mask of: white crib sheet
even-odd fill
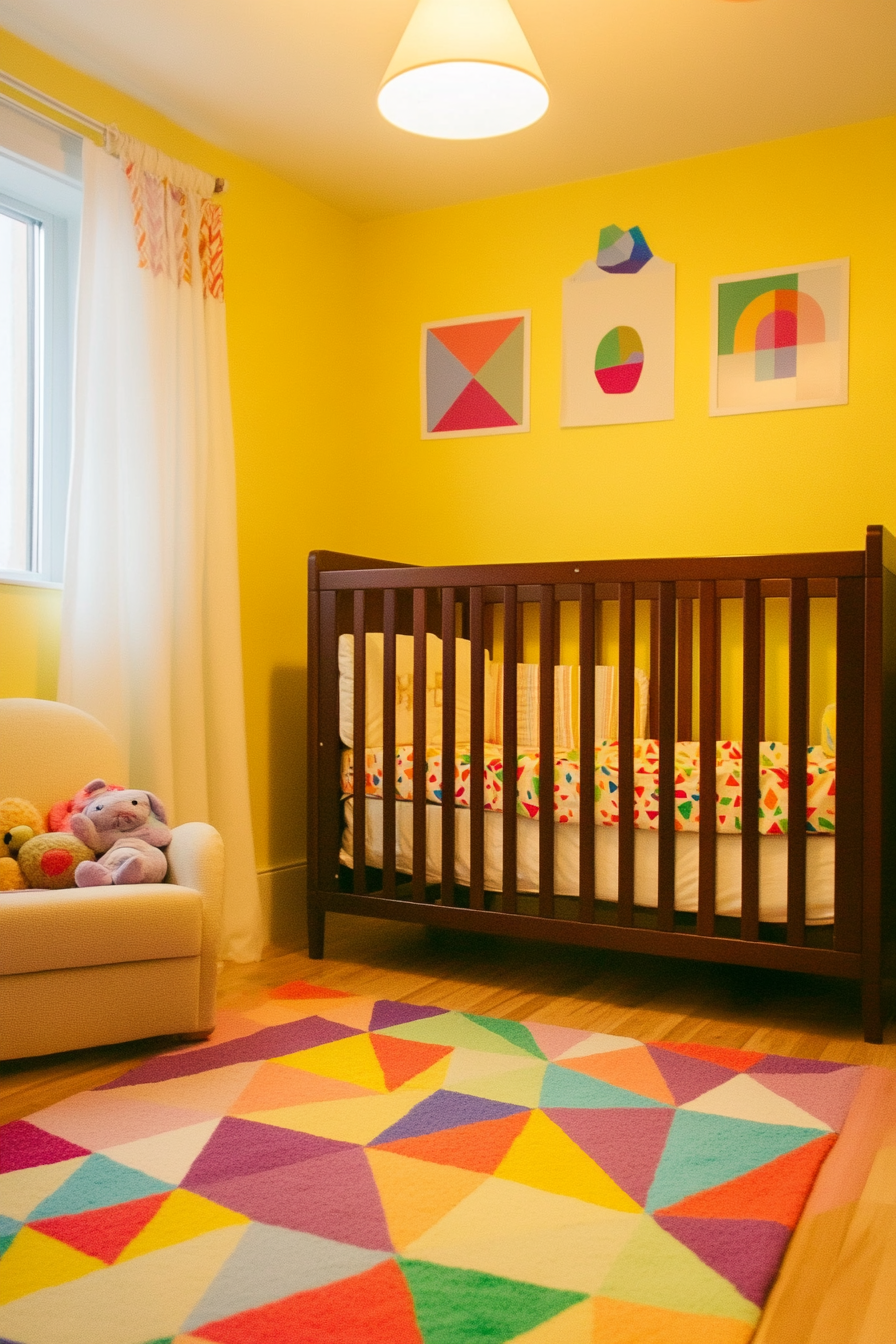
[[[807,925],[831,924],[834,913],[834,863],[836,839],[832,835],[807,836]],[[760,920],[772,923],[786,923],[787,879],[787,836],[763,835],[759,842]],[[739,835],[716,835],[716,914],[726,916],[739,916],[741,892],[741,843]],[[697,912],[699,835],[691,832],[676,833],[675,909],[684,912]],[[658,832],[635,829],[635,904],[646,907],[657,906]],[[604,902],[618,900],[618,831],[616,827],[595,826],[596,896]],[[555,826],[555,893],[562,896],[578,896],[579,826]],[[517,821],[518,892],[538,892],[538,820],[519,817]],[[485,890],[500,891],[502,884],[503,818],[501,813],[485,812]],[[400,800],[396,804],[396,865],[398,872],[411,874],[413,846],[413,804]],[[383,867],[382,799],[366,799],[366,860],[369,867]],[[441,807],[426,806],[428,884],[441,880]],[[470,868],[470,810],[455,810],[456,882],[468,885]],[[352,868],[353,799],[345,800],[345,822],[340,861]]]

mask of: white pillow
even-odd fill
[[[383,747],[383,634],[374,632],[366,634],[366,748],[373,749]],[[396,746],[407,746],[413,743],[414,675],[413,636],[398,634],[396,638]],[[442,640],[428,632],[426,646],[427,650],[426,725],[427,746],[440,746],[442,741]],[[342,634],[338,643],[340,730],[340,738],[346,747],[354,747],[354,635]],[[457,746],[468,745],[470,738],[470,675],[471,645],[469,640],[457,638],[456,645],[455,737]],[[494,719],[493,686],[489,671],[490,657],[485,651],[485,720],[487,741]]]

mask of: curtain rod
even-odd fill
[[[88,116],[67,104],[48,95],[5,71],[0,70],[0,82],[16,90],[31,99],[60,113],[71,120],[104,137],[107,131],[106,124]],[[215,180],[214,193],[222,193],[226,188],[226,181],[218,176]],[[22,106],[11,99],[7,99],[0,95],[0,99],[15,106]],[[32,111],[32,115],[40,116]],[[41,120],[50,120],[42,117]]]

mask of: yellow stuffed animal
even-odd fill
[[[42,834],[45,829],[43,819],[35,807],[29,801],[19,798],[11,797],[0,801],[0,891],[22,890],[28,888],[29,884],[10,848],[10,841],[18,848],[12,833],[17,827],[28,827],[33,834]]]

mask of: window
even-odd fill
[[[0,106],[0,582],[59,583],[62,574],[71,435],[71,379],[74,303],[81,198],[79,142],[77,138],[25,113]]]

